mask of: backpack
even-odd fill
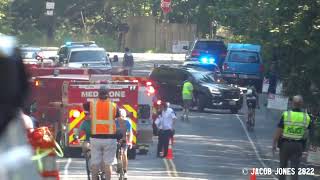
[[[126,53],[124,57],[124,64],[122,65],[126,66],[130,66],[128,67],[133,66],[134,62],[133,57],[131,53]]]

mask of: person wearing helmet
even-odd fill
[[[257,107],[260,108],[259,103],[259,97],[257,92],[255,88],[253,87],[249,87],[246,94],[246,102],[248,109],[248,114],[247,124],[249,125],[248,123],[252,123],[251,126],[254,127],[255,123],[255,110]],[[249,118],[251,121],[253,122],[249,122]],[[250,119],[249,117],[250,115]]]
[[[85,155],[85,154],[90,148],[90,143],[91,127],[91,119],[90,112],[89,103],[85,103],[84,102],[83,107],[85,114],[85,118],[83,122],[81,123],[80,128],[80,132],[84,132],[86,136],[86,137],[82,145],[83,154]]]
[[[99,98],[90,100],[89,105],[90,112],[91,118],[91,132],[90,137],[91,155],[92,177],[93,180],[99,179],[98,178],[99,169],[104,169],[105,171],[106,180],[110,180],[112,173],[112,164],[116,156],[117,140],[116,127],[116,123],[115,119],[119,116],[119,110],[116,104],[109,99],[108,96],[109,92],[107,87],[103,86],[99,89]],[[101,168],[101,164],[104,164],[105,168]]]
[[[122,159],[121,157],[124,169],[124,176],[125,180],[127,177],[128,163],[127,152],[128,148],[131,149],[132,149],[133,136],[133,131],[131,123],[131,119],[127,117],[127,113],[125,109],[119,109],[120,115],[120,116],[116,121],[117,132],[121,135],[121,138],[119,138],[119,142],[122,143],[123,146],[121,147],[123,152],[122,155]]]
[[[1,167],[0,174],[1,179],[15,179],[18,177],[22,177],[27,180],[39,180],[40,177],[34,164],[31,160],[33,152],[31,147],[28,143],[26,137],[26,133],[21,114],[21,109],[23,109],[29,92],[28,77],[24,67],[20,52],[17,48],[15,38],[8,36],[0,35],[0,80],[1,84],[0,89],[0,150]],[[31,123],[27,123],[31,126]]]
[[[304,151],[304,143],[306,142],[308,129],[311,129],[310,117],[303,109],[303,99],[301,95],[297,95],[292,98],[292,110],[285,111],[283,113],[274,136],[273,140],[272,149],[274,154],[276,150],[276,146],[280,148],[280,168],[288,168],[288,161],[292,162],[290,163],[292,168],[294,168],[295,172],[292,179],[297,180],[298,178],[298,169],[300,165],[303,149]],[[281,175],[279,178],[281,180],[285,180],[286,179],[285,175]]]

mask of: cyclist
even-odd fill
[[[120,117],[116,119],[116,122],[117,132],[121,134],[122,136],[122,138],[120,138],[120,143],[123,143],[122,150],[122,158],[121,156],[123,167],[124,175],[124,179],[127,179],[128,161],[127,155],[127,151],[128,147],[130,150],[132,147],[133,136],[133,132],[132,128],[131,121],[127,116],[127,114],[126,110],[122,109],[119,109]]]
[[[80,127],[80,131],[81,131],[85,132],[86,137],[82,145],[82,149],[84,154],[85,156],[85,154],[89,149],[90,151],[90,142],[91,126],[91,119],[90,114],[89,112],[85,110],[85,119],[82,123]]]
[[[246,94],[246,101],[248,109],[248,115],[247,124],[252,123],[250,124],[253,128],[255,124],[255,111],[256,107],[260,108],[259,103],[259,97],[257,92],[255,88],[253,87],[249,87]],[[253,122],[249,122],[249,118],[251,121]]]

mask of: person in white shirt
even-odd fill
[[[21,116],[24,126],[26,130],[30,130],[34,129],[34,123],[31,117],[27,115],[21,110],[21,112],[20,110]]]
[[[155,122],[159,130],[158,136],[159,136],[158,146],[157,153],[157,157],[160,157],[160,153],[163,149],[163,152],[164,150],[162,158],[164,158],[166,157],[168,153],[168,149],[170,137],[172,137],[174,133],[174,127],[175,121],[177,118],[175,113],[172,109],[168,107],[169,105],[169,103],[163,103],[162,106],[162,110],[159,115]]]

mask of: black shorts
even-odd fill
[[[256,100],[247,100],[247,106],[248,108],[252,108],[255,109],[256,108],[256,104],[257,104]]]
[[[185,99],[183,100],[184,106],[184,108],[188,109],[191,108],[192,104],[192,99]]]

